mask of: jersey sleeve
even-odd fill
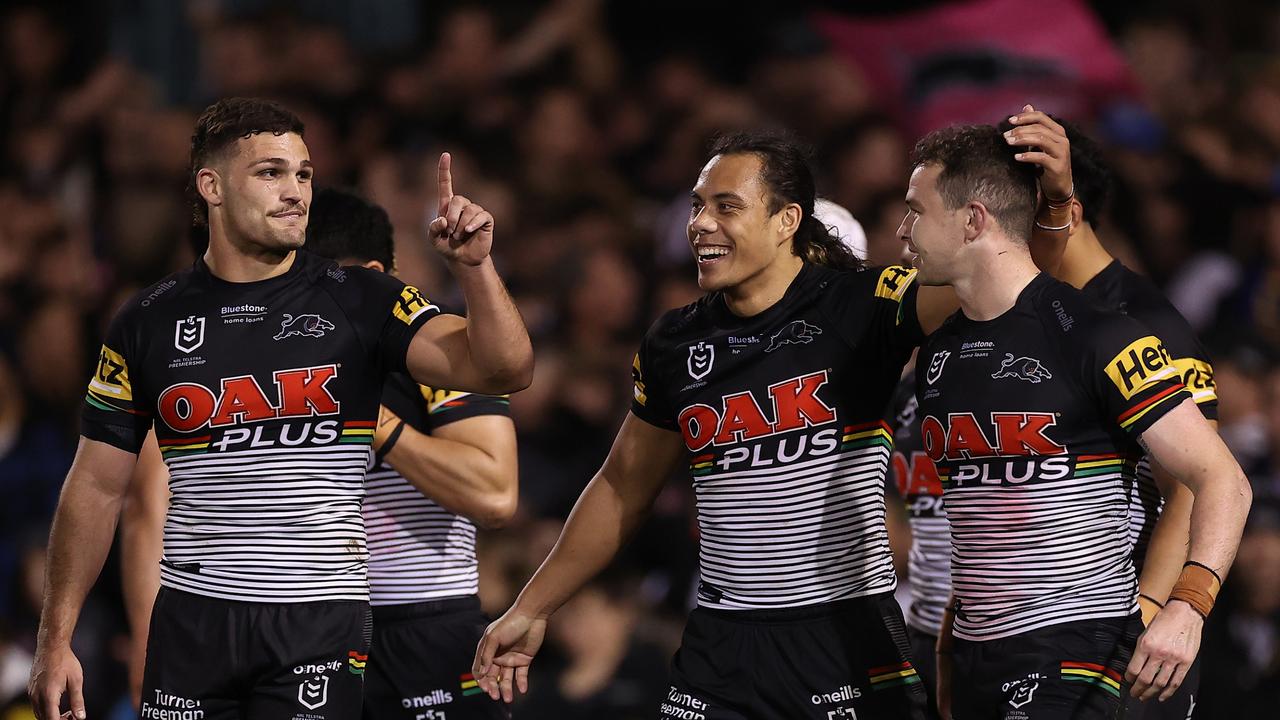
[[[426,402],[429,429],[435,429],[451,423],[470,418],[484,416],[510,416],[509,397],[504,395],[500,396],[471,393],[425,386],[419,386],[420,395]]]
[[[88,439],[100,441],[129,452],[138,453],[153,422],[152,406],[135,382],[139,362],[134,345],[134,315],[122,311],[112,322],[100,351],[96,367],[89,382],[82,409],[81,435]]]
[[[1218,397],[1213,368],[1207,352],[1189,326],[1183,320],[1175,330],[1156,329],[1167,345],[1172,363],[1178,375],[1203,415],[1209,420],[1218,420]]]
[[[925,338],[918,319],[916,307],[918,293],[917,270],[902,266],[868,268],[859,272],[847,273],[838,281],[840,285],[830,296],[829,314],[841,333],[851,345],[858,346],[867,343],[902,351],[917,347]]]
[[[659,428],[674,431],[678,429],[674,410],[662,391],[662,383],[658,372],[654,367],[656,359],[653,347],[653,336],[656,331],[652,328],[643,340],[639,349],[633,360],[632,370],[633,382],[633,395],[631,412],[641,419]]]
[[[1106,414],[1127,433],[1136,437],[1191,395],[1183,383],[1163,342],[1134,319],[1118,315],[1103,315],[1096,332],[1089,337],[1085,365],[1086,381],[1099,400]]]
[[[359,299],[352,308],[359,319],[360,333],[375,351],[378,364],[385,372],[407,372],[407,353],[413,337],[426,322],[441,314],[441,310],[416,288],[386,274],[362,268],[344,268],[350,275],[347,282],[355,281],[358,285]]]

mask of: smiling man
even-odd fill
[[[430,237],[467,297],[469,319],[443,314],[417,290],[381,272],[339,265],[300,250],[305,240],[313,171],[299,119],[277,104],[253,99],[229,99],[212,105],[198,119],[192,143],[191,188],[197,221],[209,225],[209,251],[190,268],[144,290],[124,305],[110,326],[84,405],[81,443],[63,489],[50,540],[46,594],[29,689],[38,718],[53,720],[65,691],[74,717],[84,718],[81,668],[69,645],[80,608],[105,559],[139,450],[153,424],[171,479],[160,589],[152,615],[141,705],[141,717],[268,718],[350,718],[360,714],[361,691],[370,638],[366,545],[360,507],[384,377],[405,370],[420,383],[495,394],[527,386],[532,360],[528,336],[489,259],[494,219],[481,207],[453,192],[449,155],[439,161],[438,217],[430,226]]]

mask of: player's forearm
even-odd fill
[[[1189,489],[1176,481],[1164,482],[1162,477],[1161,487],[1165,495],[1165,502],[1151,535],[1139,582],[1139,592],[1161,604],[1166,602],[1170,591],[1176,582],[1187,559],[1191,518],[1194,496]],[[1153,467],[1158,476],[1165,476],[1164,471]]]
[[[489,385],[481,391],[496,394],[516,392],[528,386],[532,380],[533,366],[533,353],[527,330],[519,313],[494,267],[491,258],[486,258],[480,265],[472,266],[456,263],[450,265],[465,297],[468,321],[466,331],[471,362],[480,376],[484,377]]]
[[[515,606],[536,617],[548,617],[593,577],[605,568],[646,516],[653,501],[624,495],[602,474],[597,474],[583,492],[570,515],[554,548],[518,597]]]
[[[159,564],[162,556],[164,508],[154,508],[139,498],[129,497],[124,504],[120,528],[122,589],[126,612],[131,631],[136,634],[147,632],[153,603],[160,586]]]
[[[1190,543],[1188,559],[1211,568],[1223,580],[1234,559],[1252,500],[1251,488],[1247,479],[1233,459],[1226,462],[1216,463],[1210,475],[1194,485],[1194,500],[1190,520]]]
[[[515,512],[517,497],[514,462],[509,464],[473,445],[423,434],[406,425],[399,439],[385,457],[386,461],[418,490],[447,510],[466,517],[482,527],[491,528],[505,524]]]
[[[86,596],[101,571],[111,545],[122,502],[122,494],[107,490],[73,468],[67,479],[55,514],[49,542],[44,598],[38,638],[40,644],[65,644],[69,643]]]

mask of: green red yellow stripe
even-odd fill
[[[846,426],[843,432],[841,450],[855,449],[874,446],[883,446],[891,449],[893,445],[893,439],[892,430],[886,422],[882,421]]]
[[[348,668],[352,675],[363,675],[367,664],[368,654],[361,654],[355,651],[349,651],[349,660]]]
[[[1064,681],[1081,682],[1102,688],[1116,697],[1120,697],[1121,691],[1122,677],[1118,671],[1093,663],[1063,661],[1060,668],[1061,677]]]
[[[348,443],[371,444],[373,439],[376,423],[373,421],[349,421],[344,424],[342,434],[338,443]]]
[[[918,683],[922,680],[913,666],[908,661],[898,664],[872,668],[868,672],[872,690],[880,690]]]
[[[1184,384],[1179,383],[1169,387],[1127,410],[1117,418],[1122,429],[1127,429],[1153,409],[1186,388]]]
[[[469,673],[460,676],[460,686],[463,696],[469,696],[482,693],[483,691],[479,686],[473,675]]]

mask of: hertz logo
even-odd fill
[[[406,285],[403,289],[393,308],[393,315],[407,325],[411,325],[416,318],[424,312],[436,308],[416,287]]]
[[[900,302],[917,272],[915,269],[910,269],[900,266],[889,266],[883,270],[878,279],[874,296]]]
[[[1112,359],[1107,365],[1106,372],[1112,382],[1126,400],[1147,387],[1152,381],[1173,377],[1172,362],[1169,354],[1158,338],[1149,335],[1134,341]]]

